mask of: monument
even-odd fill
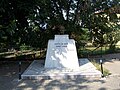
[[[44,65],[42,63],[43,60],[34,60],[31,64],[24,72],[21,76],[22,79],[69,79],[69,78],[71,79],[87,77],[95,77],[100,78],[101,76],[101,72],[95,69],[97,68],[86,58],[80,59],[78,59],[77,54],[75,43],[76,42],[72,39],[69,39],[69,36],[67,35],[55,35],[54,39],[48,41],[48,45],[47,50],[46,57]]]
[[[67,35],[55,35],[55,39],[53,40],[49,40],[48,45],[46,57],[45,64],[45,68],[56,68],[60,69],[64,68],[73,69],[79,68],[79,66],[77,54],[76,50],[75,41],[73,39],[69,39],[69,36]]]

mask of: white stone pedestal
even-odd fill
[[[44,60],[34,60],[30,65],[24,72],[21,76],[22,79],[38,80],[45,79],[43,80],[47,80],[54,79],[52,80],[61,79],[80,79],[80,78],[96,80],[100,79],[102,74],[101,73],[101,72],[97,70],[95,66],[86,58],[83,58],[78,60],[80,65],[80,67],[76,70],[69,69],[65,68],[60,69],[54,68],[55,69],[51,68],[53,69],[49,68],[44,68],[43,64],[42,64]]]
[[[55,35],[55,39],[53,40],[49,40],[48,45],[46,57],[45,64],[45,66],[43,67],[48,68],[60,68],[58,69],[63,68],[74,69],[79,68],[79,66],[77,54],[76,50],[75,41],[73,39],[69,39],[69,36],[67,35]]]

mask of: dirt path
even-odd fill
[[[107,69],[114,75],[120,75],[120,53],[116,53],[118,54],[110,54],[104,55],[102,56],[103,62],[103,66]],[[92,59],[97,60],[99,63],[100,58],[101,60],[100,56],[95,56],[89,59]]]
[[[113,60],[110,62],[106,62],[104,63],[104,67],[110,71],[113,75],[120,75],[120,61]]]
[[[120,75],[120,53],[116,53],[118,54],[112,54],[104,55],[103,58],[105,59],[104,62],[104,67],[109,70],[112,74],[113,75]]]

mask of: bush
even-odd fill
[[[20,49],[21,51],[26,50],[33,50],[33,48],[24,44],[23,43],[20,47]]]

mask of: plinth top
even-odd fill
[[[69,39],[69,35],[55,35],[55,40],[61,40],[59,39],[63,40],[61,39],[68,40]]]

